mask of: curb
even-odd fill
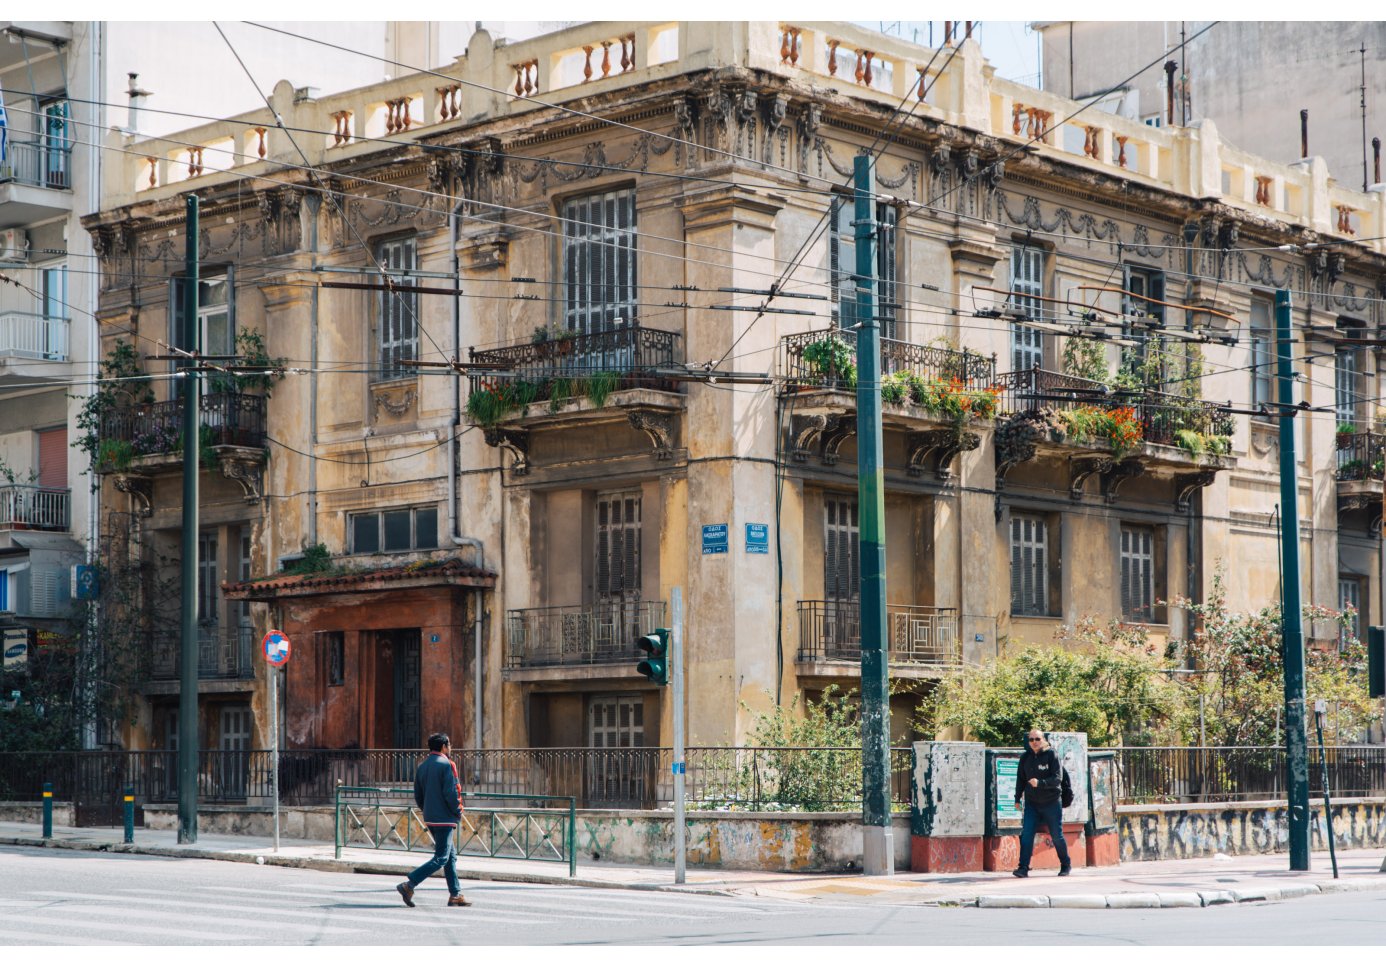
[[[199,859],[331,872],[398,876],[408,872],[411,865],[353,861],[311,857],[294,857],[243,851],[221,851],[192,847],[168,847],[138,844],[85,842],[23,837],[0,837],[0,846],[14,846]],[[533,873],[497,872],[457,867],[458,879],[511,883],[526,883],[604,889],[724,896],[736,896],[734,891],[718,888],[668,884],[622,884],[597,879]]]
[[[1125,892],[1107,895],[1093,894],[1061,895],[983,895],[933,899],[925,903],[930,906],[1025,909],[1034,908],[1069,909],[1147,909],[1192,908],[1259,902],[1276,902],[1323,894],[1386,891],[1386,879],[1369,882],[1330,882],[1322,884],[1303,884],[1278,887],[1174,892]]]

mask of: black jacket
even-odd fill
[[[1015,800],[1020,802],[1023,796],[1037,806],[1060,802],[1064,792],[1070,790],[1070,780],[1052,748],[1047,748],[1037,753],[1027,750],[1022,754],[1017,769]],[[1032,777],[1038,780],[1038,786],[1031,787],[1028,782]]]
[[[425,824],[432,826],[457,826],[461,819],[462,803],[462,791],[455,765],[450,759],[440,754],[434,753],[429,755],[420,765],[417,771],[414,790],[416,803],[422,809]]]

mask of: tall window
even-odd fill
[[[197,339],[202,354],[206,356],[232,356],[235,352],[234,293],[234,275],[230,266],[223,270],[199,278]],[[171,343],[185,349],[193,349],[183,323],[186,313],[184,278],[173,278],[169,289],[170,309],[169,314],[170,326],[169,339]]]
[[[1251,325],[1250,329],[1251,351],[1251,403],[1253,407],[1268,406],[1274,402],[1274,359],[1273,355],[1274,337],[1271,320],[1272,310],[1271,303],[1263,299],[1253,299],[1251,305]]]
[[[218,625],[218,597],[219,591],[217,559],[218,542],[215,533],[205,533],[198,536],[198,620],[201,625]]]
[[[1339,425],[1355,425],[1357,421],[1357,406],[1359,398],[1360,356],[1358,349],[1353,346],[1344,346],[1337,349],[1335,356],[1335,414]],[[1357,330],[1348,330],[1352,335],[1356,335]]]
[[[639,601],[641,593],[641,497],[639,493],[605,493],[598,495],[595,511],[594,561],[595,597],[600,602]]]
[[[1043,316],[1040,299],[1043,295],[1043,250],[1035,247],[1017,245],[1012,248],[1009,289],[1014,293],[1009,300],[1012,310],[1030,320],[1041,320]],[[1043,362],[1041,330],[1015,322],[1012,327],[1012,370],[1019,371],[1041,366]]]
[[[1121,606],[1123,618],[1128,621],[1149,621],[1153,620],[1155,596],[1154,553],[1154,532],[1152,528],[1136,526],[1121,526],[1120,569]]]
[[[1011,611],[1013,615],[1045,615],[1049,613],[1048,588],[1048,545],[1047,522],[1042,516],[1027,514],[1011,514]]]
[[[43,122],[43,180],[48,187],[65,189],[72,187],[71,172],[71,152],[72,138],[69,102],[64,98],[46,101],[42,104]]]
[[[1146,356],[1146,340],[1153,337],[1151,330],[1139,321],[1143,317],[1152,317],[1162,325],[1165,319],[1164,306],[1151,300],[1164,300],[1165,282],[1163,271],[1128,265],[1123,267],[1124,275],[1124,290],[1131,295],[1123,297],[1123,313],[1126,318],[1124,334],[1138,340],[1136,346],[1125,348],[1123,356],[1130,366],[1138,366],[1144,363]]]
[[[249,533],[242,533],[239,540],[238,578],[242,582],[248,581],[251,576],[251,539]],[[238,605],[238,618],[240,627],[250,627],[252,623],[249,601],[243,599]]]
[[[1340,649],[1345,648],[1350,638],[1359,638],[1362,625],[1361,606],[1361,582],[1359,578],[1340,575],[1338,583],[1338,607],[1341,612],[1353,611],[1352,619],[1346,628],[1340,628],[1339,645]]]
[[[43,352],[46,359],[66,359],[68,354],[67,328],[53,321],[70,319],[68,303],[67,267],[65,263],[54,264],[40,268],[41,300],[40,314],[44,317],[43,330]]]
[[[856,601],[860,593],[860,572],[858,507],[855,499],[828,496],[825,502],[824,580],[825,599],[837,601]]]
[[[855,217],[855,205],[851,198],[833,197],[830,226],[829,255],[834,317],[838,326],[846,328],[856,325],[856,273],[855,228],[852,224]],[[898,212],[894,206],[881,202],[877,207],[876,218],[878,223],[876,281],[876,312],[882,338],[896,339],[898,311],[896,232]]]
[[[613,328],[618,320],[629,326],[637,317],[636,266],[636,195],[629,189],[569,200],[563,207],[563,279],[565,290],[565,320],[568,329],[586,333],[600,332]]]
[[[377,339],[379,366],[378,380],[388,380],[408,376],[413,371],[401,361],[418,358],[418,293],[386,290],[378,294]],[[379,243],[376,252],[378,263],[388,274],[390,281],[404,285],[417,285],[417,280],[412,274],[418,270],[415,238],[410,237]]]

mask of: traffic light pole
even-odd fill
[[[673,777],[674,799],[673,805],[675,854],[675,884],[685,884],[686,870],[685,774],[684,697],[685,668],[683,657],[683,603],[681,586],[672,589],[672,625],[670,639],[669,671],[672,685],[671,694],[673,705]]]
[[[194,365],[185,366],[180,383],[183,417],[181,584],[182,593],[178,738],[178,844],[197,843],[198,721],[198,585],[200,373]],[[186,201],[186,264],[184,284],[184,329],[179,336],[182,349],[200,354],[200,327],[198,321],[200,236],[198,196],[189,194]]]
[[[1297,461],[1293,404],[1293,384],[1290,292],[1278,289],[1275,299],[1276,325],[1276,349],[1278,368],[1279,437],[1283,572],[1282,585],[1282,620],[1290,871],[1310,870],[1310,828],[1304,657],[1300,576]]]
[[[867,154],[855,158],[855,220],[857,351],[857,437],[859,478],[858,511],[860,564],[860,609],[863,772],[863,872],[868,875],[893,875],[894,854],[891,824],[888,674],[884,636],[886,625],[884,519],[879,331],[875,308],[876,248],[875,200],[873,190],[874,160]]]

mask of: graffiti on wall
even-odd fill
[[[1288,849],[1287,807],[1219,807],[1215,809],[1192,808],[1184,810],[1123,811],[1117,818],[1122,862],[1193,858],[1222,853],[1232,855],[1280,852]],[[1386,846],[1386,805],[1380,802],[1334,803],[1333,812],[1335,846],[1344,849]],[[1313,806],[1314,817],[1311,826],[1311,849],[1327,849],[1327,835],[1321,803]]]
[[[983,834],[985,798],[985,746],[980,743],[958,742],[921,742],[914,744],[915,774],[914,802],[912,806],[912,832],[920,836],[943,837],[979,837]]]
[[[1116,803],[1113,793],[1113,776],[1115,768],[1115,759],[1110,756],[1095,756],[1089,760],[1089,774],[1092,822],[1094,828],[1098,831],[1109,831],[1116,827]]]

